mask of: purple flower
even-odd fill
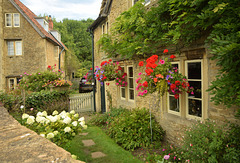
[[[166,78],[166,80],[168,80],[170,76],[171,75],[167,75]]]

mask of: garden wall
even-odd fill
[[[1,118],[0,125],[0,162],[26,162],[24,163],[31,162],[39,163],[46,162],[51,162],[74,163],[81,163],[81,161],[76,160],[72,159],[71,154],[53,143],[45,138],[41,137],[31,130],[21,125],[11,116],[9,114],[5,108],[0,106],[0,120]]]

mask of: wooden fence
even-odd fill
[[[83,93],[71,95],[69,98],[70,100],[70,111],[73,110],[77,113],[85,112],[89,112],[94,111],[93,104],[93,92],[89,92],[91,93]]]

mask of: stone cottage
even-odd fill
[[[18,0],[0,0],[0,67],[0,89],[5,91],[10,90],[15,88],[19,81],[20,75],[25,72],[30,74],[35,72],[38,70],[46,70],[48,65],[52,66],[56,64],[57,69],[63,69],[64,65],[64,56],[66,51],[66,47],[61,41],[61,36],[58,31],[53,29],[53,24],[51,16],[47,17],[40,17],[36,16],[33,12],[22,3]]]
[[[130,109],[139,107],[140,108],[145,107],[152,111],[161,125],[166,131],[168,139],[173,142],[178,140],[186,127],[196,120],[201,120],[210,119],[220,121],[222,122],[226,120],[235,121],[234,114],[236,108],[227,109],[222,106],[217,106],[210,102],[210,94],[206,91],[209,87],[211,81],[213,81],[218,70],[215,61],[210,60],[210,54],[208,49],[204,43],[204,39],[199,41],[190,47],[181,49],[180,56],[179,53],[172,63],[175,67],[178,67],[179,71],[187,77],[190,84],[195,87],[193,88],[199,91],[192,96],[187,94],[181,94],[177,101],[171,94],[166,94],[162,97],[155,94],[148,95],[144,98],[137,96],[135,80],[138,78],[138,73],[143,71],[139,68],[138,64],[140,60],[118,60],[121,66],[127,74],[127,78],[128,86],[124,87],[117,87],[113,80],[109,86],[97,84],[96,101],[96,109],[98,112],[103,111],[109,111],[110,105],[114,107],[122,107]],[[109,33],[109,30],[117,17],[123,12],[132,7],[137,1],[135,0],[103,0],[99,16],[89,28],[89,31],[94,35],[94,65],[99,66],[102,61],[107,60],[105,53],[101,51],[97,43],[102,34]],[[156,4],[154,0],[145,1],[145,7],[150,7]],[[174,51],[175,51],[174,47],[170,47],[171,54],[175,54]]]

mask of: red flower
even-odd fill
[[[110,83],[106,83],[106,84],[108,87]]]
[[[106,64],[104,63],[107,63],[107,61],[103,61],[100,65],[102,66]]]
[[[151,69],[147,69],[144,71],[148,74],[146,75],[152,75],[150,74],[154,71]]]
[[[168,53],[168,49],[166,49],[162,52],[164,53]]]
[[[92,70],[92,68],[89,69]]]
[[[109,63],[110,62],[113,60],[109,59]]]
[[[171,90],[173,90],[177,87],[176,86],[175,84],[171,84],[170,86]]]
[[[181,82],[177,80],[176,82],[175,80],[175,85],[179,86],[181,83]]]
[[[170,58],[173,59],[177,57],[175,55],[171,55]]]
[[[180,98],[179,97],[179,94],[175,94],[174,97],[176,99]]]
[[[138,65],[140,66],[140,67],[144,65],[144,62],[142,61],[140,61]]]
[[[148,87],[148,82],[146,80],[143,84],[144,87]]]
[[[51,66],[49,64],[48,68],[51,69]]]

